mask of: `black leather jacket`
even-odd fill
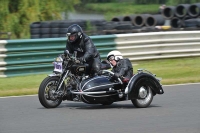
[[[77,51],[77,57],[80,58],[80,57],[87,62],[89,62],[94,59],[94,58],[99,57],[99,53],[95,46],[94,45],[90,37],[83,33],[83,36],[80,41],[75,44],[71,44],[67,39],[66,50],[67,50],[72,54],[75,52],[73,51]]]
[[[129,59],[125,58],[127,59],[122,59],[117,62],[117,65],[112,68],[112,72],[113,72],[118,75],[121,76],[121,75],[126,78],[130,79],[133,75],[133,68],[131,63]]]

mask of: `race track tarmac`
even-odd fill
[[[0,98],[0,133],[200,133],[200,84],[190,84],[188,85],[164,86],[165,93],[162,95],[156,95],[149,108],[135,108],[130,101],[116,102],[109,106],[97,105],[91,105],[83,103],[71,102],[66,101],[62,102],[60,106],[54,109],[46,109],[40,104],[37,96],[12,97],[6,98]]]

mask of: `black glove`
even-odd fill
[[[113,76],[113,78],[118,79],[118,78],[123,79],[123,76],[118,74],[119,73],[115,73]]]
[[[102,75],[103,73],[103,71],[101,69],[99,72],[98,70],[98,75]]]
[[[64,53],[65,56],[68,56],[69,55],[69,51],[67,50],[65,50]]]

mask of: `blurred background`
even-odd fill
[[[1,40],[6,39],[50,38],[65,37],[67,27],[73,23],[79,24],[87,34],[92,35],[117,34],[122,33],[126,33],[143,32],[163,30],[183,30],[183,28],[196,29],[199,27],[199,19],[200,5],[197,0],[125,0],[56,0],[0,0],[0,36]]]

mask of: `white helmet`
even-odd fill
[[[107,58],[108,62],[111,58],[115,60],[116,61],[120,61],[118,60],[123,59],[123,57],[121,53],[121,52],[115,50],[110,52],[109,52],[107,56]]]

